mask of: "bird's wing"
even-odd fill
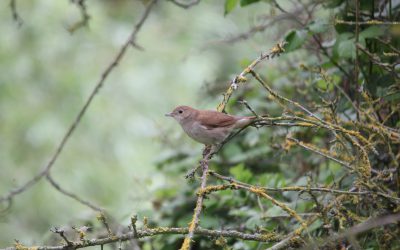
[[[207,128],[207,129],[211,129],[221,127],[230,127],[234,125],[238,119],[238,118],[234,116],[228,115],[227,114],[215,111],[207,110],[208,111],[203,111],[199,114],[198,119],[201,125]]]

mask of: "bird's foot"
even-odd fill
[[[212,149],[212,146],[210,145],[206,145],[203,151],[203,155],[202,153],[203,159],[208,155],[209,155]]]

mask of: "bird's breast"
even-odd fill
[[[207,128],[206,126],[200,125],[202,124],[198,122],[195,122],[191,123],[181,124],[183,129],[186,133],[189,136],[196,141],[197,141],[206,145],[212,145],[217,144],[223,141],[226,137],[228,133],[227,129],[221,128]]]

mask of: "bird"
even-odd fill
[[[231,115],[216,111],[208,110],[200,110],[187,106],[177,106],[172,112],[165,114],[165,116],[172,117],[179,123],[186,134],[194,140],[207,146],[218,146],[236,129],[240,129],[251,124],[256,117],[254,116],[239,116]]]

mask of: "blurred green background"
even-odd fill
[[[202,146],[187,137],[176,122],[164,115],[178,105],[188,105],[203,109],[215,109],[230,81],[263,52],[267,52],[279,41],[286,40],[285,54],[263,63],[255,69],[276,92],[303,105],[323,119],[366,136],[379,153],[368,152],[371,167],[383,173],[368,180],[387,190],[390,196],[399,191],[395,176],[385,177],[384,170],[398,170],[400,113],[399,62],[398,56],[400,8],[400,1],[372,0],[355,1],[337,0],[316,1],[230,0],[221,1],[204,0],[189,9],[181,9],[169,1],[158,1],[135,40],[145,51],[129,48],[124,58],[107,79],[52,169],[51,175],[65,189],[106,210],[114,234],[126,231],[132,214],[138,214],[140,228],[144,216],[149,217],[149,226],[186,227],[192,216],[199,180],[185,181],[184,174],[196,165],[201,156]],[[23,21],[21,27],[13,20],[8,0],[0,4],[0,197],[23,184],[42,169],[48,161],[104,71],[113,60],[145,9],[146,1],[85,1],[90,18],[88,27],[82,27],[71,34],[67,29],[81,20],[80,9],[71,1],[17,1],[17,10]],[[323,128],[268,126],[259,129],[249,128],[231,141],[211,160],[210,168],[222,174],[253,185],[271,188],[297,186],[327,187],[342,190],[373,190],[360,186],[359,177],[334,161],[288,142],[287,135],[351,164],[364,164],[358,148],[351,143],[338,140],[336,135]],[[12,246],[15,238],[25,245],[60,245],[60,237],[50,232],[51,228],[89,225],[94,228],[87,238],[105,237],[105,229],[96,218],[98,213],[55,190],[45,179],[13,199],[10,209],[6,209],[6,203],[0,204],[0,248]],[[310,192],[277,192],[272,195],[305,218],[324,210],[321,217],[310,224],[305,241],[325,242],[327,238],[375,217],[398,212],[398,205],[375,195],[347,196],[339,202],[337,194],[319,193],[313,196]],[[298,227],[300,223],[269,201],[260,201],[256,195],[240,190],[226,190],[207,196],[200,219],[200,227],[275,234],[278,238],[288,234]],[[296,113],[299,109],[279,104],[250,76],[249,81],[235,92],[227,106],[227,113],[249,115],[249,111],[236,101],[244,99],[260,114],[268,114],[273,117]],[[397,236],[400,228],[393,225],[372,230],[361,237],[359,242],[363,249],[386,249],[399,243]],[[159,249],[164,250],[179,249],[183,235],[164,235],[143,239],[138,243],[143,250]],[[264,249],[272,244],[229,238],[226,242],[234,249]],[[213,237],[195,236],[192,250],[222,248]],[[360,3],[358,19],[368,25],[360,25],[357,33],[354,24],[357,11],[356,3]],[[370,53],[374,53],[375,59],[360,50],[356,53],[356,39]],[[373,126],[392,132],[394,138],[388,138]],[[133,242],[125,242],[122,249],[135,249]],[[383,20],[386,24],[367,24],[372,19]],[[223,183],[215,178],[209,178],[210,185]],[[70,233],[72,239],[77,239],[77,234]]]
[[[256,37],[260,43],[250,41],[237,45],[220,44],[215,41],[245,30],[253,23],[255,15],[268,11],[268,6],[251,6],[224,17],[224,7],[222,2],[204,1],[194,8],[185,10],[162,0],[154,9],[138,36],[137,43],[145,48],[142,52],[131,47],[120,65],[114,70],[97,96],[53,168],[52,175],[64,188],[105,209],[120,222],[127,224],[131,214],[155,216],[150,199],[159,188],[175,182],[186,183],[182,175],[173,180],[154,167],[156,161],[166,155],[165,144],[196,156],[200,155],[201,147],[183,135],[176,123],[163,116],[177,105],[185,104],[201,108],[215,108],[229,79],[241,70],[240,61],[244,58],[255,58],[260,52],[269,48],[279,34],[269,37],[265,34]],[[21,185],[44,167],[102,73],[112,60],[131,32],[133,26],[142,14],[144,7],[140,1],[88,1],[89,27],[84,27],[71,34],[66,29],[81,19],[78,7],[68,1],[33,1],[17,1],[17,10],[24,23],[19,27],[12,19],[8,1],[2,1],[0,11],[0,167],[0,194],[4,195],[11,189]],[[26,245],[43,243],[50,234],[49,229],[54,226],[77,225],[95,217],[94,212],[54,190],[44,179],[13,200],[12,207],[0,216],[0,247],[11,246],[16,238]],[[210,83],[218,82],[220,90],[210,90]]]

